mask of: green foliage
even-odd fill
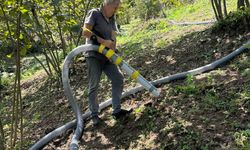
[[[135,1],[129,0],[124,0],[122,3],[122,5],[119,12],[118,13],[118,20],[119,24],[128,24],[131,20],[135,18],[139,18],[141,20],[148,20],[153,18],[157,18],[162,16],[162,12],[166,9],[174,7],[178,7],[183,6],[190,3],[193,3],[193,0],[133,0]]]
[[[135,0],[135,12],[139,17],[139,18],[143,20],[147,20],[151,18],[155,18],[158,17],[160,10],[160,9],[159,5],[158,0]]]
[[[160,20],[157,25],[156,28],[158,30],[164,30],[168,28],[168,25],[166,21],[162,20]]]
[[[162,47],[166,44],[166,40],[161,38],[162,35],[167,32],[171,29],[167,23],[168,22],[164,19],[159,19],[155,20],[150,20],[146,22],[141,22],[137,20],[135,20],[128,25],[126,25],[122,26],[121,34],[122,35],[118,37],[118,44],[123,46],[120,49],[125,52],[126,56],[130,56],[135,54],[136,52],[138,56],[138,52],[143,51],[145,55],[145,53],[154,49]],[[143,52],[139,54],[143,55]],[[123,31],[127,30],[126,31],[126,32]]]
[[[36,121],[40,121],[41,115],[37,112],[33,114],[33,119],[32,120],[36,122]]]
[[[150,118],[154,117],[161,112],[157,109],[153,107],[146,107],[145,112],[149,117]]]
[[[36,52],[46,54],[50,60],[46,61],[44,64],[46,68],[43,68],[48,70],[52,75],[56,73],[60,76],[60,71],[59,66],[61,59],[56,56],[61,55],[60,51],[64,50],[64,56],[67,55],[65,51],[69,44],[70,50],[72,49],[71,45],[75,45],[76,40],[81,29],[81,23],[83,20],[84,16],[89,9],[93,7],[99,7],[101,0],[91,2],[88,8],[87,7],[88,2],[83,2],[82,0],[68,1],[61,1],[57,0],[49,1],[45,3],[44,2],[35,0],[36,1],[30,1],[24,2],[22,7],[18,7],[18,5],[16,5],[16,1],[5,1],[1,3],[1,7],[0,14],[1,12],[0,29],[1,33],[0,40],[1,41],[0,48],[1,53],[6,61],[9,58],[13,59],[15,55],[16,45],[12,42],[19,38],[21,42],[19,54],[24,58],[27,54],[32,55]],[[17,15],[16,15],[19,10],[22,13],[21,34],[17,38],[16,31],[17,23],[16,25]],[[42,67],[35,67],[31,66],[29,70],[24,73],[23,76],[32,75],[35,71],[40,69]],[[1,62],[1,71],[13,65],[8,63],[3,66]],[[50,65],[50,69],[47,68]]]
[[[209,91],[205,94],[204,101],[206,103],[204,103],[206,107],[211,108],[219,108],[221,107],[221,103],[224,101],[220,100],[220,99],[217,93],[213,90],[210,91]]]
[[[120,7],[119,11],[118,11],[116,16],[117,22],[120,25],[129,24],[132,19],[134,15],[133,16],[133,11],[134,1],[130,0],[123,0],[122,3],[121,7]]]
[[[2,74],[0,74],[1,76],[1,85],[3,86],[7,86],[11,84],[14,80],[13,76],[9,76],[9,75],[6,76]]]
[[[250,68],[246,68],[246,70],[245,68],[242,74],[243,77],[250,77]]]
[[[142,106],[137,108],[134,110],[134,112],[137,116],[138,115],[139,115],[144,111],[145,107]]]
[[[168,18],[171,19],[173,19],[177,21],[180,20],[186,20],[186,18],[189,18],[189,21],[193,19],[197,19],[197,14],[203,14],[203,12],[207,16],[211,15],[211,10],[209,6],[210,2],[206,0],[202,0],[200,1],[196,1],[192,3],[190,2],[186,2],[180,3],[182,2],[177,3],[171,7],[174,7],[171,9],[167,9],[166,13]],[[202,13],[201,11],[202,9]]]
[[[246,44],[245,47],[249,49],[250,49],[250,43],[248,44]]]
[[[36,63],[35,65],[31,67],[27,70],[25,70],[25,71],[22,75],[22,79],[26,79],[33,75],[38,71],[42,69],[42,67],[40,65]]]
[[[234,133],[234,136],[236,144],[242,147],[244,150],[249,148],[250,146],[250,141],[249,143],[250,139],[250,123],[248,126],[248,129],[244,130]]]
[[[168,19],[181,20],[194,20],[201,19],[201,18],[194,13],[205,16],[203,19],[212,18],[211,13],[207,11],[211,8],[208,1],[203,0],[192,3],[194,1],[182,0],[160,0],[165,10],[167,8],[174,7],[176,8],[167,11],[167,19],[162,19],[149,20],[146,22],[139,22],[133,18],[147,19],[159,17],[161,12],[156,1],[140,1],[124,0],[121,9],[118,14],[118,20],[120,24],[127,24],[122,27],[121,35],[118,40],[121,47],[125,50],[126,56],[131,58],[132,55],[143,55],[148,52],[152,53],[156,48],[165,48],[167,43],[166,38],[172,39],[163,34],[175,28],[168,25],[167,21]],[[19,37],[22,41],[22,48],[20,52],[24,57],[35,46],[39,47],[40,51],[46,52],[49,48],[53,50],[57,49],[61,51],[61,45],[59,33],[59,28],[61,28],[63,37],[66,41],[66,52],[70,51],[75,45],[75,41],[77,34],[81,29],[81,22],[85,12],[86,1],[77,0],[73,1],[63,1],[55,0],[51,2],[45,3],[35,0],[37,13],[41,26],[35,24],[36,20],[33,17],[31,11],[31,2],[28,2],[18,10],[22,12],[23,18],[23,27],[28,34],[22,31]],[[207,84],[202,87],[194,81],[194,77],[190,75],[185,81],[184,85],[177,86],[177,91],[193,97],[198,100],[202,99],[202,105],[210,109],[217,108],[231,111],[233,102],[221,98],[218,91],[214,88],[207,90],[208,85],[214,85],[214,78],[209,75]],[[16,24],[10,20],[9,21],[11,32],[7,31],[6,23],[2,19],[0,26],[1,34],[0,39],[4,44],[1,52],[6,51],[6,54],[13,54],[13,49],[10,39],[10,34],[16,41]],[[175,123],[173,129],[168,130],[173,130],[177,137],[182,136],[184,140],[179,143],[179,149],[192,149],[192,144],[186,142],[197,141],[199,135],[187,130],[181,123]],[[145,113],[150,120],[145,125],[145,130],[150,131],[156,129],[158,125],[152,120],[162,113],[157,107],[139,107],[134,112],[137,116]],[[23,78],[27,78],[42,67],[36,61],[32,60],[23,67]],[[7,1],[3,4],[8,7],[3,8],[12,20],[16,20],[16,14],[15,1]],[[248,99],[249,95],[249,91],[245,91],[245,95],[242,94],[241,100],[245,102],[243,106],[249,106]],[[14,80],[7,76],[1,79],[1,84],[8,85]],[[44,93],[48,94],[46,98],[34,97],[34,101],[40,98],[39,102],[43,102],[43,99],[47,99],[51,94],[50,90],[38,94],[44,96]],[[185,109],[179,108],[181,102],[178,100],[174,100],[173,107],[178,110],[185,111]],[[32,120],[39,121],[41,118],[41,113],[34,113]],[[243,137],[249,136],[247,131],[247,133],[236,135],[237,139],[245,141]],[[102,1],[91,1],[91,7],[97,7]],[[247,68],[242,72],[242,76],[249,77],[249,69]],[[245,150],[249,148],[249,143],[243,142]],[[59,51],[59,60],[63,59],[63,53]],[[210,119],[205,118],[203,122],[209,123]],[[200,149],[209,149],[206,145]],[[44,63],[45,58],[38,58]],[[172,100],[171,94],[167,100]],[[0,65],[3,65],[2,60],[0,60]],[[201,89],[206,92],[201,93]],[[190,108],[197,110],[200,108]],[[248,61],[245,65],[249,65]],[[171,115],[175,113],[171,111]],[[57,20],[61,26],[58,25]],[[45,36],[40,35],[43,33]],[[36,42],[32,41],[33,38]],[[1,10],[0,15],[2,16]]]
[[[167,39],[157,39],[154,44],[154,47],[159,48],[163,48],[169,43],[165,40]]]
[[[230,12],[227,17],[223,20],[219,22],[216,23],[213,27],[213,31],[216,32],[229,32],[227,33],[238,32],[249,31],[250,21],[250,8],[243,10],[239,10],[235,12]]]
[[[188,95],[193,94],[197,94],[199,92],[197,87],[194,81],[194,77],[192,75],[188,75],[186,81],[185,80],[185,85],[181,86],[177,86],[176,88],[177,92],[180,92]]]

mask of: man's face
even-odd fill
[[[107,6],[107,14],[108,16],[106,17],[110,17],[113,16],[118,9],[120,5],[120,2],[118,1],[115,2],[108,5]]]

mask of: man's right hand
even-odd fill
[[[108,48],[109,48],[113,50],[115,50],[115,42],[114,42],[110,40],[105,40],[104,44],[105,43],[104,45]]]
[[[115,42],[114,42],[111,40],[105,40],[99,37],[96,39],[98,39],[98,43],[100,43],[104,45],[106,47],[110,49],[115,50]]]

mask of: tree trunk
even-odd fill
[[[217,0],[215,4],[216,4],[217,9],[220,20],[223,20],[224,16],[223,18],[223,14],[221,4],[221,0]]]
[[[9,22],[5,13],[3,6],[0,4],[1,9],[4,17],[5,22],[6,20],[6,24],[9,34],[10,38],[12,43],[15,44],[14,39],[12,36],[9,24]]]
[[[240,9],[244,9],[245,6],[244,1],[246,0],[238,0],[237,4],[237,8]]]
[[[221,20],[220,19],[217,12],[217,9],[216,9],[214,0],[211,0],[212,7],[214,11],[215,15],[217,21]]]
[[[16,149],[17,139],[20,134],[20,142],[18,149],[22,149],[23,141],[23,113],[22,108],[21,89],[20,83],[21,77],[20,56],[20,48],[21,50],[20,37],[21,19],[21,12],[19,11],[17,19],[16,36],[15,38],[17,39],[16,46],[16,50],[14,53],[16,63],[15,80],[13,98],[14,96],[12,103],[12,113],[11,130],[10,145],[11,149]],[[22,0],[18,1],[17,2],[18,7],[21,7],[22,5]],[[20,133],[19,135],[18,133],[19,131]],[[19,126],[20,123],[20,128]]]
[[[14,24],[17,25],[16,21],[10,20],[10,18],[7,18],[6,14],[5,16],[5,11],[4,11],[2,6],[0,3],[0,6],[4,16],[3,18],[6,22],[6,24],[9,34],[11,40],[13,44],[15,44],[14,40],[11,34],[11,30],[10,29],[8,21],[9,23],[9,21]],[[28,33],[25,29],[24,27],[20,26],[20,31],[21,29],[23,33],[28,37],[29,37],[30,41],[36,44],[38,43],[35,41],[34,40]],[[49,77],[50,75],[51,77],[51,71],[49,72],[42,63],[37,57],[33,55],[35,59],[39,62]],[[38,33],[30,28],[27,28],[31,31],[34,32],[38,35]]]
[[[17,100],[19,104],[19,109],[17,106],[17,112],[19,115],[18,121],[20,124],[20,149],[22,149],[23,145],[23,109],[21,91],[21,70],[20,53],[21,48],[20,39],[20,34],[21,20],[22,14],[19,10],[19,14],[17,20],[17,25],[18,25],[16,30],[17,36],[17,52],[16,50],[17,55],[16,66],[17,72],[16,77],[17,75]],[[22,6],[22,0],[20,0],[19,5]]]
[[[158,4],[161,10],[164,17],[165,19],[167,17],[165,13],[161,2],[158,0]]]
[[[224,15],[227,16],[227,11],[226,0],[223,0],[224,11]]]
[[[66,51],[66,43],[63,37],[63,36],[60,23],[58,22],[60,21],[57,21],[58,25],[58,29],[59,33],[62,46],[63,52],[63,54],[64,58],[65,58],[67,54]]]
[[[5,138],[4,134],[3,125],[1,119],[2,121],[1,117],[3,116],[0,116],[0,148],[1,150],[5,150]]]
[[[249,0],[245,0],[246,6],[246,7],[250,7],[250,5]]]
[[[58,49],[56,45],[56,43],[53,37],[52,32],[45,18],[43,16],[42,18],[43,20],[47,29],[47,31],[51,33],[52,34],[49,34],[50,39],[51,39],[53,44],[52,48],[54,49],[55,47],[56,54],[53,54],[57,57],[55,57],[55,61],[57,62],[58,66],[60,66],[60,61],[58,52],[57,48]],[[39,9],[39,13],[42,14],[40,10]],[[52,52],[54,53],[53,49]]]
[[[13,133],[17,131],[14,128],[16,117],[15,119],[16,114],[15,116],[16,102],[16,90],[17,78],[15,78],[14,86],[13,89],[14,87],[14,92],[13,96],[12,105],[11,124],[10,140],[10,146],[12,149],[15,144],[15,141],[13,139],[15,133]],[[11,38],[12,40],[13,38],[11,34],[11,31],[8,24],[8,20],[6,18],[6,22],[9,34]],[[15,46],[16,48],[16,44],[13,39],[14,48]],[[3,8],[2,9],[2,10],[5,16],[5,14]],[[2,8],[2,5],[1,6]]]
[[[41,61],[34,55],[32,56],[36,59],[34,60],[38,60],[37,61],[42,67],[45,71],[47,75],[47,76],[51,76],[50,72],[48,71],[42,62],[43,61]]]
[[[87,4],[85,9],[85,13],[81,23],[80,22],[80,26],[81,28],[84,24],[85,18],[87,14],[87,10],[88,11],[91,0],[89,0]],[[79,32],[76,44],[77,47],[79,45],[80,39],[82,36],[82,30],[79,31],[81,32]]]
[[[49,61],[46,62],[50,62],[57,75],[60,77],[61,73],[61,71],[59,61],[58,63],[56,57],[54,53],[51,49],[51,47],[47,37],[46,36],[43,30],[39,31],[40,33],[38,34],[39,36],[40,37],[46,42],[47,48],[48,53],[49,51],[50,57],[45,57],[48,58]],[[35,20],[35,22],[38,27],[42,27],[42,26],[38,18],[38,15],[37,15],[35,7],[32,7],[31,12],[32,10],[32,14]],[[52,73],[50,68],[49,70],[52,75],[53,73],[53,71]],[[49,66],[50,66],[50,64],[46,64]],[[46,55],[46,52],[43,53]]]
[[[66,51],[66,43],[63,37],[62,29],[61,24],[57,18],[56,21],[57,19],[58,30],[61,42],[62,46],[63,54],[64,58],[65,58],[67,54]],[[56,12],[60,12],[60,8],[55,6],[54,4],[54,9]]]

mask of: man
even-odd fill
[[[99,105],[97,101],[97,91],[99,86],[100,78],[103,71],[111,81],[112,85],[112,105],[113,111],[112,115],[117,119],[121,118],[132,112],[132,110],[127,110],[121,109],[121,96],[123,88],[123,75],[119,71],[116,65],[112,63],[103,55],[95,51],[90,51],[85,54],[88,68],[89,87],[88,94],[89,108],[91,112],[91,117],[94,126],[98,125],[101,121],[98,115]],[[85,20],[83,34],[86,38],[86,44],[93,44],[98,45],[102,44],[108,48],[115,50],[116,46],[116,32],[117,30],[114,15],[120,4],[120,0],[104,0],[101,8],[95,9],[90,10]]]

